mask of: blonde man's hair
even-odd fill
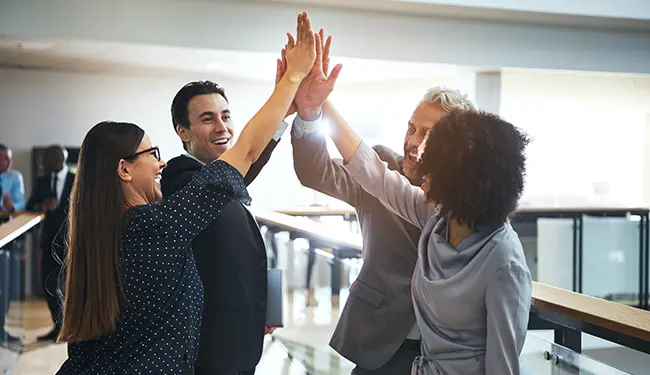
[[[426,92],[421,101],[421,102],[432,105],[440,105],[445,111],[450,112],[454,110],[475,110],[477,109],[474,103],[468,99],[467,95],[460,92],[460,91],[444,87],[433,87]]]

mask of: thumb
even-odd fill
[[[277,59],[276,66],[276,81],[275,79],[276,86],[280,81],[281,79],[283,74],[282,61],[281,59]]]
[[[335,85],[336,81],[337,80],[341,70],[342,70],[343,66],[342,64],[337,64],[332,70],[327,79],[329,85],[332,87]]]

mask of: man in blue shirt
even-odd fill
[[[11,169],[12,161],[12,153],[10,149],[3,144],[0,145],[0,214],[8,214],[25,209],[24,185],[21,173]],[[12,245],[11,243],[0,249],[0,274],[4,276],[7,272],[9,277],[0,279],[0,342],[14,342],[18,339],[9,335],[4,330],[4,320],[8,307],[8,303],[15,295],[16,290],[12,286],[11,278],[15,269],[12,265],[11,253]],[[4,215],[0,217],[0,223],[8,218]],[[10,280],[8,284],[6,280]]]
[[[21,211],[25,209],[25,203],[24,186],[22,174],[18,171],[11,169],[12,163],[12,152],[8,147],[3,144],[0,144],[0,189],[2,197],[0,201],[0,211],[4,213],[11,213],[17,211]]]

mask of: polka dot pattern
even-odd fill
[[[128,219],[123,239],[121,260],[126,300],[122,307],[116,331],[97,340],[69,343],[68,348],[68,358],[56,375],[151,374],[180,374],[183,370],[193,366],[197,356],[203,303],[203,286],[197,271],[190,241],[221,214],[225,205],[235,200],[250,205],[250,200],[241,175],[235,168],[222,161],[216,161],[205,166],[186,187],[162,202],[133,208],[127,213]]]

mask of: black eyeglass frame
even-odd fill
[[[133,160],[137,158],[139,156],[145,154],[154,152],[153,153],[153,154],[159,162],[161,160],[160,151],[158,146],[154,146],[154,147],[134,153],[123,158],[125,160]]]

